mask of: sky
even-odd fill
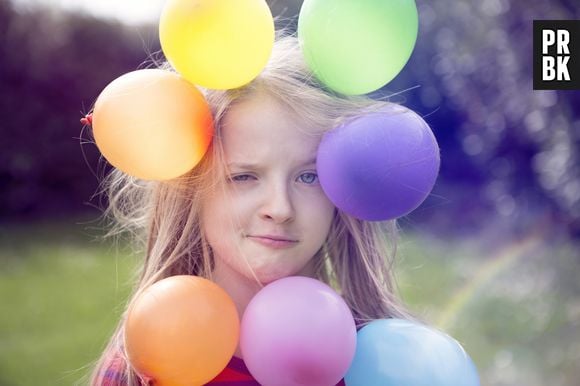
[[[117,19],[127,24],[157,23],[159,17],[165,0],[11,0],[18,7],[32,7],[40,5],[47,5],[56,8],[60,8],[68,10],[76,10],[99,17]]]

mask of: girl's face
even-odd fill
[[[300,131],[298,124],[275,99],[263,94],[258,94],[233,106],[225,118],[222,133],[222,140],[228,172],[224,190],[219,189],[203,204],[202,217],[203,229],[214,254],[216,269],[240,275],[254,281],[253,271],[261,283],[265,284],[280,278],[301,273],[325,241],[330,228],[335,208],[321,189],[316,170],[316,156],[320,138]]]

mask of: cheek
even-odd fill
[[[325,241],[331,226],[335,211],[335,206],[324,196],[320,196],[315,200],[311,200],[304,212],[308,216],[304,220],[308,226],[313,235],[317,235],[316,240],[321,243]]]
[[[244,211],[246,207],[232,197],[226,197],[222,194],[216,194],[210,198],[203,204],[201,217],[203,229],[206,236],[211,247],[215,250],[219,249],[230,248],[232,243],[235,243],[238,236],[243,228]]]
[[[216,245],[223,243],[225,237],[225,233],[230,226],[229,221],[225,221],[227,217],[225,215],[228,211],[228,207],[225,201],[216,197],[212,197],[204,202],[202,209],[201,218],[203,230],[211,247],[215,249]]]

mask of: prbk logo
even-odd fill
[[[538,90],[567,90],[580,89],[580,20],[533,20],[533,89]]]

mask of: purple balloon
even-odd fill
[[[341,125],[325,134],[318,149],[317,166],[321,186],[331,201],[341,210],[357,218],[372,221],[393,219],[407,214],[419,206],[426,198],[434,186],[438,173],[440,162],[438,145],[432,131],[424,120],[411,110],[398,106],[359,116]]]
[[[356,348],[356,327],[350,309],[342,298],[329,286],[315,279],[297,276],[284,278],[271,283],[258,292],[248,305],[241,320],[240,344],[244,360],[251,374],[261,385],[290,386],[327,386],[337,384],[347,372],[353,359]]]

